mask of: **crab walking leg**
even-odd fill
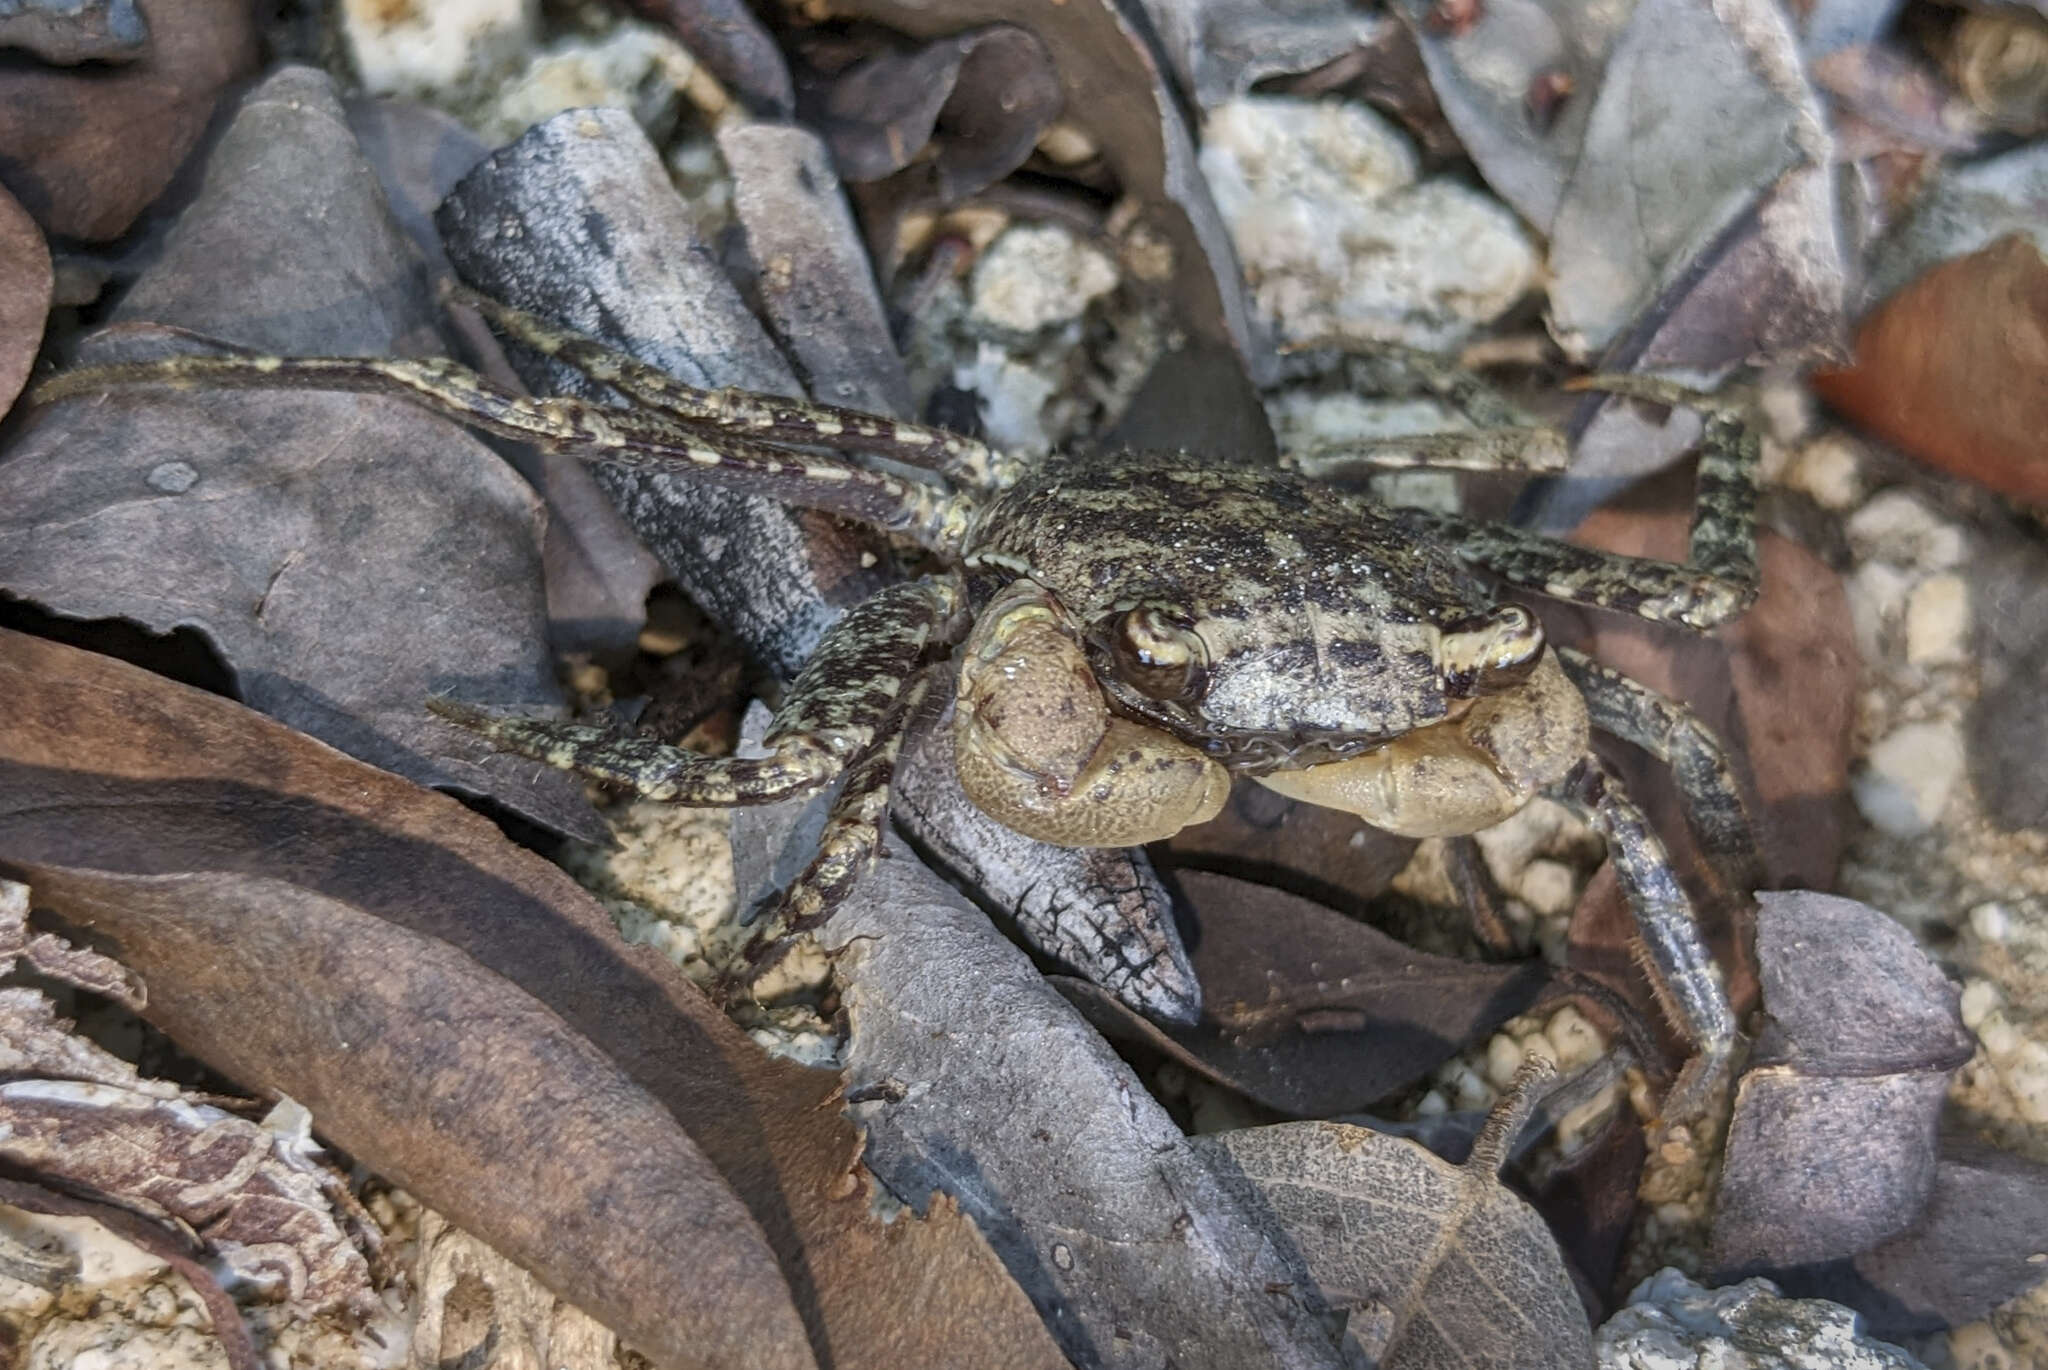
[[[1685,805],[1688,821],[1717,877],[1731,894],[1747,897],[1763,880],[1754,830],[1731,761],[1719,737],[1687,707],[1579,652],[1561,647],[1557,653],[1567,675],[1586,701],[1592,727],[1640,747],[1672,769]]]
[[[782,895],[749,942],[747,954],[755,979],[774,967],[794,945],[797,937],[825,923],[876,859],[882,843],[882,830],[889,808],[892,778],[908,727],[930,691],[932,667],[914,677],[874,744],[855,758],[847,768],[843,788],[830,809],[814,859]]]
[[[1739,1034],[1719,969],[1706,948],[1692,904],[1672,869],[1668,854],[1641,810],[1623,793],[1595,756],[1588,755],[1549,792],[1603,834],[1622,890],[1635,917],[1640,938],[1639,949],[1658,999],[1673,1022],[1690,1038],[1697,1052],[1664,1102],[1666,1122],[1688,1122],[1706,1116],[1730,1079]]]
[[[1312,479],[1348,479],[1387,470],[1424,469],[1540,473],[1563,471],[1570,455],[1562,433],[1535,425],[1458,432],[1432,433],[1319,444],[1283,453],[1283,462]]]
[[[396,395],[471,428],[593,461],[686,473],[735,490],[847,516],[903,535],[940,554],[956,554],[969,518],[969,503],[923,483],[826,455],[791,452],[725,433],[695,434],[668,417],[561,397],[528,398],[498,386],[468,368],[446,360],[230,355],[187,355],[153,362],[89,366],[58,374],[37,389],[38,403],[127,387],[302,389]]]
[[[935,470],[970,487],[991,492],[1011,484],[1023,468],[1019,461],[974,439],[930,426],[896,421],[857,410],[732,389],[710,390],[692,386],[604,343],[464,287],[450,287],[448,298],[476,310],[503,336],[542,353],[685,425],[738,432],[767,441],[864,450]]]
[[[854,759],[871,750],[899,708],[904,682],[915,676],[935,638],[947,635],[965,599],[958,579],[948,576],[890,586],[850,611],[823,637],[763,740],[770,754],[761,758],[705,757],[649,739],[619,736],[603,729],[542,719],[499,718],[448,700],[429,701],[433,711],[477,732],[499,747],[596,779],[624,785],[645,798],[703,807],[762,804],[815,791],[831,781]]]
[[[1716,398],[1650,377],[1597,375],[1578,382],[1576,388],[1595,388],[1666,404],[1698,407],[1707,413],[1701,444],[1688,561],[1685,565],[1577,547],[1517,529],[1417,511],[1409,516],[1448,542],[1457,554],[1513,583],[1563,601],[1587,604],[1700,629],[1714,628],[1746,611],[1757,595],[1756,504],[1761,478],[1761,440],[1739,415]]]

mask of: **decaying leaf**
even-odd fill
[[[859,1136],[835,1110],[836,1077],[768,1058],[655,952],[623,946],[602,910],[556,868],[515,846],[462,805],[349,759],[242,707],[93,655],[9,633],[0,637],[0,696],[11,710],[0,736],[0,864],[34,874],[38,899],[73,924],[89,927],[152,987],[147,1015],[188,1050],[248,1087],[282,1091],[307,1104],[326,1135],[528,1269],[665,1367],[812,1365],[814,1345],[845,1370],[904,1365],[1060,1364],[1044,1329],[970,1224],[944,1203],[923,1223],[873,1219],[857,1166]],[[897,1310],[915,1304],[927,1315],[907,1324]]]
[[[1713,1231],[1713,1261],[1723,1271],[1748,1273],[1853,1255],[1913,1226],[1934,1192],[1939,1115],[1951,1075],[1971,1058],[1975,1043],[1961,1021],[1957,991],[1899,924],[1867,906],[1836,895],[1795,892],[1760,894],[1757,943],[1766,1024],[1738,1087]]]
[[[186,0],[179,4],[150,6],[148,47],[141,59],[116,67],[75,70],[10,62],[0,74],[0,181],[52,235],[97,240],[117,237],[162,193],[203,132],[222,90],[255,70],[258,58],[254,16],[243,0]]]
[[[794,93],[788,68],[772,37],[743,0],[633,0],[633,7],[646,18],[672,29],[683,42],[755,116],[764,119],[787,119],[795,109]]]
[[[1487,963],[1424,954],[1298,895],[1222,875],[1182,869],[1175,878],[1191,914],[1187,928],[1204,1007],[1202,1021],[1189,1028],[1160,1028],[1103,996],[1066,982],[1059,987],[1111,1037],[1144,1042],[1197,1071],[1283,1113],[1306,1117],[1358,1111],[1420,1077],[1535,1002],[1547,983],[1541,962]]]
[[[2048,458],[2040,441],[2048,423],[2048,261],[2038,243],[2024,234],[2014,234],[1970,255],[1935,266],[1878,307],[1859,327],[1853,367],[1814,376],[1815,391],[1854,421],[1938,468],[2030,503],[2048,504]]]
[[[246,702],[372,762],[423,781],[485,794],[554,829],[595,836],[598,825],[574,783],[533,763],[508,759],[424,710],[427,696],[450,693],[547,712],[562,708],[546,643],[538,561],[539,509],[531,491],[482,442],[402,401],[380,397],[274,393],[196,395],[146,390],[64,401],[39,411],[0,464],[0,587],[71,618],[126,618],[159,632],[194,626],[221,652]],[[167,323],[263,350],[311,354],[439,350],[426,290],[412,252],[392,222],[325,77],[288,67],[249,96],[211,158],[206,182],[162,257],[124,298],[113,327],[87,347],[93,360],[134,354]]]
[[[1788,1294],[1829,1299],[1856,1309],[1876,1336],[1893,1337],[1917,1335],[1974,1322],[2048,1277],[2038,1256],[2048,1224],[2048,1167],[1959,1134],[1944,1136],[1930,1200],[1911,1228],[1847,1260],[1779,1272],[1776,1277]]]
[[[1386,19],[1361,12],[1339,0],[1278,4],[1265,0],[1144,0],[1143,9],[1160,38],[1175,78],[1200,109],[1210,109],[1268,77],[1301,73],[1325,66],[1375,41],[1390,24]]]
[[[1549,1230],[1533,1209],[1498,1182],[1498,1171],[1527,1116],[1539,1074],[1526,1067],[1461,1166],[1450,1164],[1412,1141],[1341,1123],[1301,1121],[1190,1139],[1231,1193],[1263,1210],[1295,1246],[1322,1297],[1349,1314],[1348,1340],[1384,1370],[1569,1367],[1580,1370],[1592,1363],[1591,1329]]]
[[[28,378],[40,346],[52,296],[54,280],[50,255],[39,227],[6,191],[0,188],[0,415],[6,412]]]
[[[823,134],[841,174],[850,181],[877,181],[909,170],[918,186],[897,186],[893,193],[907,197],[927,196],[940,205],[950,205],[1008,175],[1025,161],[1043,132],[1060,113],[1064,95],[1045,46],[1026,29],[1006,23],[961,31],[908,49],[876,51],[829,77],[806,81],[798,93],[805,123]]]
[[[868,1129],[866,1163],[890,1191],[911,1202],[938,1190],[970,1214],[1038,1308],[1069,1358],[1084,1366],[1335,1367],[1341,1363],[1331,1320],[1269,1228],[1224,1191],[1142,1084],[989,921],[891,839],[883,858],[819,935],[835,959],[850,1031],[845,1056],[849,1111]],[[737,811],[734,858],[745,906],[803,867],[824,814],[817,804]]]

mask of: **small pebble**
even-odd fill
[[[1861,564],[1845,582],[1853,633],[1864,661],[1875,662],[1883,659],[1885,634],[1888,626],[1903,610],[1909,598],[1912,582],[1911,575],[1886,561],[1874,560]]]
[[[1848,437],[1831,433],[1806,445],[1794,455],[1783,477],[1784,484],[1808,495],[1824,508],[1840,512],[1855,507],[1864,497],[1858,452]]]
[[[1906,652],[1908,663],[1918,666],[1952,663],[1967,659],[1970,617],[1967,585],[1961,576],[1948,572],[1925,580],[1912,591],[1906,606]]]
[[[532,0],[342,0],[341,27],[352,63],[366,91],[372,95],[433,94],[501,68],[532,43],[539,6]]]
[[[1964,769],[1964,752],[1960,730],[1952,723],[1928,722],[1904,725],[1878,742],[1870,751],[1867,768],[1852,778],[1852,791],[1859,809],[1870,822],[1893,837],[1913,837],[1930,829],[1941,816]]]
[[[1487,1047],[1486,1076],[1496,1089],[1506,1089],[1525,1059],[1521,1043],[1507,1034],[1496,1034],[1490,1040]]]
[[[2002,1004],[2002,995],[1993,983],[1984,979],[1971,979],[1966,984],[1961,995],[1960,1010],[1965,1026],[1975,1032]]]
[[[181,494],[192,488],[199,480],[199,474],[195,468],[182,461],[170,461],[156,465],[145,475],[145,482],[150,488],[166,494]]]
[[[1879,493],[1846,521],[1845,529],[1853,549],[1861,560],[1876,558],[1928,572],[1947,570],[1961,564],[1966,554],[1966,540],[1962,530],[1942,519],[1918,496],[1901,490],[1889,490]]]
[[[1599,1031],[1574,1007],[1566,1006],[1553,1015],[1545,1026],[1545,1035],[1555,1050],[1557,1063],[1562,1071],[1574,1071],[1599,1058],[1605,1052],[1605,1043]]]
[[[2011,915],[2006,906],[1995,901],[1988,901],[1972,908],[1969,917],[1971,929],[1981,940],[1995,944],[2004,942],[2011,928]]]
[[[1531,861],[1523,872],[1517,893],[1538,915],[1559,916],[1569,912],[1576,902],[1578,881],[1574,870],[1562,862],[1546,858],[1539,858]]]

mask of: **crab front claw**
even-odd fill
[[[1070,847],[1121,847],[1156,841],[1216,816],[1229,794],[1230,776],[1221,765],[1169,734],[1118,717],[1109,711],[1084,651],[1040,586],[1019,580],[988,607],[966,644],[956,700],[954,739],[957,769],[963,789],[979,808],[1007,826],[1037,840]]]
[[[1406,734],[1356,758],[1259,776],[1260,783],[1288,797],[1354,814],[1372,826],[1407,837],[1465,836],[1505,820],[1562,777],[1586,754],[1589,724],[1586,703],[1567,678],[1554,652],[1546,649],[1528,678],[1509,689],[1480,697],[1460,717]]]

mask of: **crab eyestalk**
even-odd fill
[[[1022,580],[1003,593],[984,615],[966,646],[956,702],[955,753],[961,785],[975,805],[1005,825],[1041,841],[1076,847],[1123,847],[1155,841],[1216,816],[1229,794],[1229,775],[1222,766],[1181,740],[1110,713],[1082,647],[1038,586]]]

